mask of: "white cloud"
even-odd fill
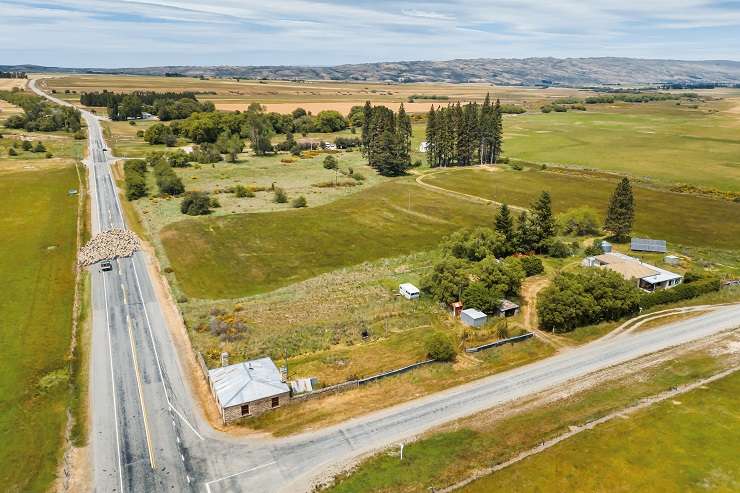
[[[175,64],[288,64],[320,65],[384,60],[546,56],[590,56],[613,55],[667,58],[737,58],[740,51],[740,6],[703,0],[602,1],[472,0],[466,1],[312,0],[162,0],[140,1],[85,0],[0,0],[0,62],[5,63],[34,63],[83,66],[129,66]],[[712,37],[702,34],[711,27]]]

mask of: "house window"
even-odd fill
[[[278,407],[279,407],[279,397],[272,397],[271,401],[271,405],[273,408]]]
[[[247,404],[241,406],[241,412],[242,416],[245,416],[250,414],[250,412],[249,405]]]

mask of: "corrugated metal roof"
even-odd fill
[[[486,314],[476,309],[472,308],[467,308],[469,309],[462,310],[462,313],[468,316],[472,319],[477,320],[477,319],[486,318],[487,316]]]
[[[631,250],[640,251],[644,251],[665,253],[667,250],[667,245],[665,240],[644,239],[640,238],[631,238]]]
[[[513,309],[518,309],[519,305],[511,301],[506,299],[502,299],[501,302],[500,308],[498,308],[502,311],[505,311]]]
[[[280,372],[270,357],[266,357],[223,367],[209,370],[209,377],[212,383],[219,402],[223,408],[239,405],[289,392],[289,386],[282,381]]]

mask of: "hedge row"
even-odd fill
[[[145,161],[139,159],[134,160],[126,161],[124,165],[124,175],[126,191],[126,197],[129,201],[137,199],[148,195],[145,176],[147,168]]]
[[[719,291],[721,284],[719,279],[706,279],[690,283],[681,284],[671,289],[657,291],[643,295],[640,301],[641,308],[647,309],[657,305],[676,302],[697,297],[706,293]]]

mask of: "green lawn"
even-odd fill
[[[343,267],[381,258],[396,256],[432,248],[447,234],[456,229],[491,222],[497,208],[461,200],[446,198],[437,193],[423,189],[410,180],[401,180],[378,185],[321,207],[270,213],[246,214],[223,217],[184,220],[164,227],[159,234],[181,289],[189,296],[199,298],[233,298],[267,291]]]
[[[0,174],[0,230],[2,234],[0,262],[0,278],[4,282],[5,293],[0,299],[0,359],[3,363],[0,379],[0,482],[6,491],[40,492],[46,490],[54,479],[58,461],[61,455],[63,433],[69,397],[67,359],[71,335],[72,308],[75,278],[77,197],[67,197],[67,189],[79,187],[76,172],[72,164],[61,168]]]
[[[480,169],[456,169],[430,175],[423,180],[428,184],[493,200],[526,207],[533,202],[542,191],[547,191],[551,194],[554,212],[562,212],[575,206],[590,205],[604,215],[616,184],[616,179],[594,179],[574,174],[532,170],[492,172]],[[634,233],[653,238],[665,239],[670,242],[691,246],[702,246],[727,249],[740,248],[740,203],[685,194],[680,194],[635,186],[636,216]]]
[[[690,393],[656,405],[629,418],[613,420],[591,431],[585,432],[542,453],[476,482],[460,491],[470,493],[524,491],[603,491],[616,492],[649,491],[676,492],[703,491],[728,492],[740,490],[740,462],[738,458],[738,445],[740,441],[740,373],[731,376]]]

